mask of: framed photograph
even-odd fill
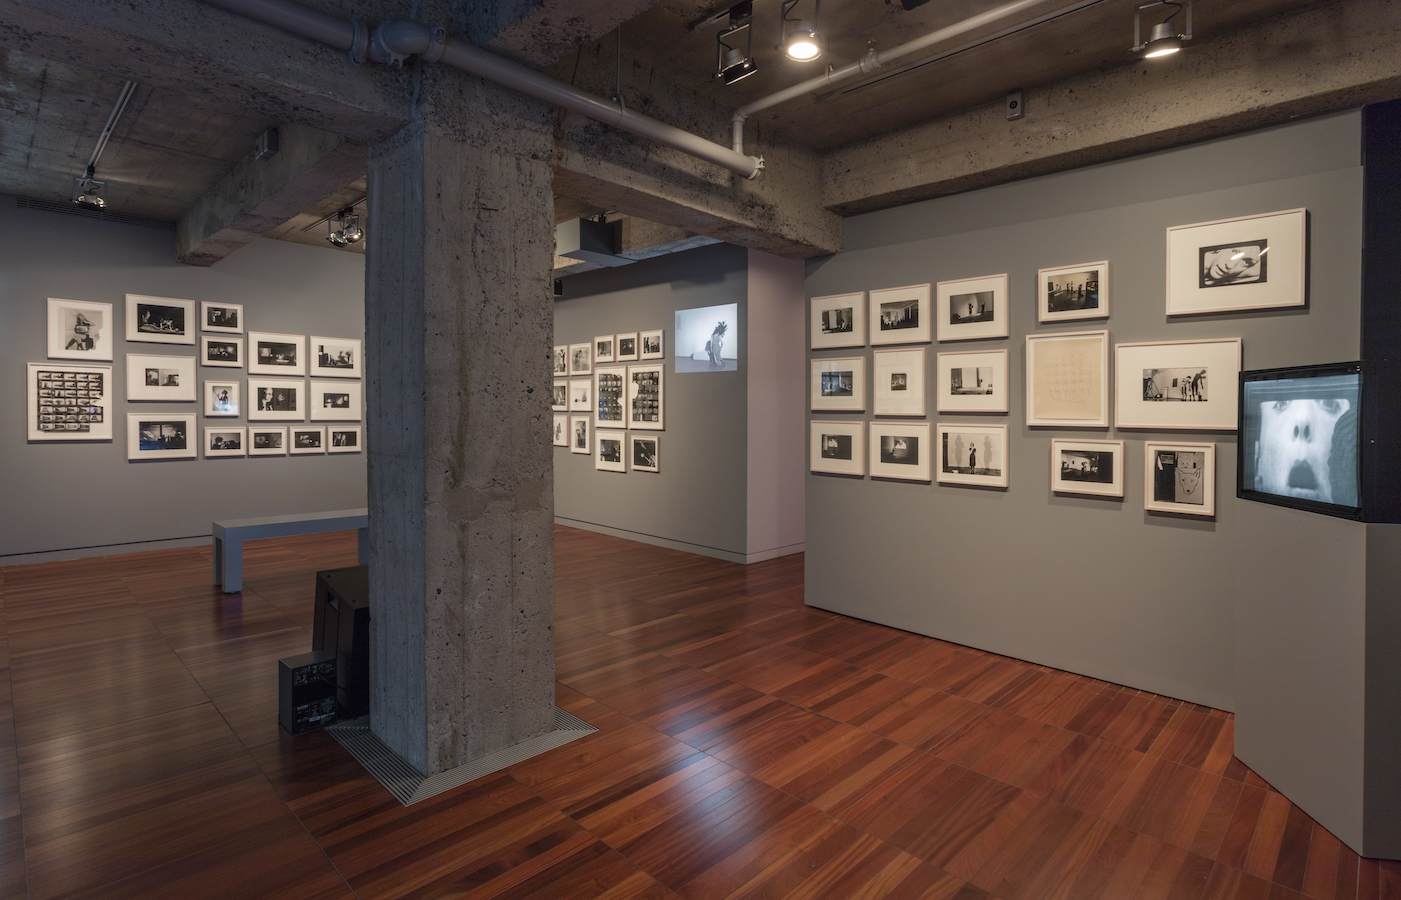
[[[133,294],[125,294],[126,341],[193,345],[195,341],[195,301]]]
[[[570,412],[592,412],[592,381],[587,379],[569,381],[568,401]]]
[[[733,303],[676,311],[674,339],[676,357],[674,370],[676,374],[729,371],[736,371],[738,367],[738,348],[740,343],[738,305]]]
[[[240,391],[240,382],[236,380],[211,380],[204,381],[204,416],[209,417],[237,417],[241,414]]]
[[[865,411],[865,369],[866,361],[864,357],[849,358],[811,359],[811,408],[815,411]]]
[[[244,333],[243,314],[243,306],[239,304],[216,303],[204,301],[200,303],[201,311],[201,327],[203,331],[234,334],[240,334]]]
[[[1006,488],[1008,484],[1008,446],[1006,425],[987,425],[941,422],[937,424],[938,483],[973,485]]]
[[[309,373],[312,377],[362,378],[362,341],[358,339],[334,338],[315,336],[310,336]]]
[[[52,358],[113,361],[113,304],[47,298],[47,357]]]
[[[355,453],[361,451],[362,433],[361,426],[329,425],[327,429],[327,453]]]
[[[309,407],[311,421],[360,421],[362,417],[363,403],[362,386],[360,382],[340,381],[325,381],[311,380],[310,385],[310,396]]]
[[[1166,312],[1170,316],[1306,306],[1307,209],[1290,210],[1167,228]]]
[[[626,414],[624,406],[624,398],[627,379],[627,367],[596,367],[594,378],[594,408],[596,428],[622,428],[626,426]]]
[[[595,448],[594,461],[596,470],[626,473],[626,461],[624,446],[627,437],[626,432],[608,429],[595,431]]]
[[[640,344],[640,351],[639,358],[644,360],[649,359],[661,359],[665,357],[664,346],[664,330],[641,332],[639,336]]]
[[[570,447],[571,453],[583,454],[588,455],[591,449],[590,438],[590,430],[591,416],[570,416]]]
[[[887,422],[871,422],[869,429],[869,447],[870,473],[872,477],[928,482],[931,476],[929,436],[931,427],[927,423]]]
[[[151,356],[134,354],[128,354],[126,359],[127,371],[127,401],[196,401],[195,383],[196,379],[195,359],[188,357]]]
[[[197,458],[198,452],[195,416],[165,413],[128,414],[128,460],[158,460],[188,458]]]
[[[627,423],[630,428],[641,430],[663,430],[665,418],[664,364],[659,364],[627,366]]]
[[[103,441],[112,439],[112,366],[56,363],[29,363],[27,367],[26,403],[27,407],[27,441]]]
[[[615,335],[608,335],[604,336],[595,336],[594,343],[593,363],[598,364],[612,363],[615,359]]]
[[[863,347],[867,344],[866,331],[866,296],[863,291],[849,294],[815,297],[810,300],[810,345],[813,350],[851,347]]]
[[[631,453],[630,451],[632,471],[659,473],[659,435],[630,435]]]
[[[858,476],[865,476],[865,421],[837,421],[813,420],[810,424],[810,472]]]
[[[247,453],[246,444],[246,429],[242,427],[204,426],[204,458],[235,457],[244,457]]]
[[[1009,331],[1008,278],[1005,274],[941,282],[937,284],[935,308],[938,322],[937,339],[942,342],[949,341],[1008,337]]]
[[[869,318],[870,324],[869,343],[873,346],[906,343],[926,343],[931,340],[930,321],[930,284],[873,290],[869,291]]]
[[[552,446],[563,447],[569,446],[568,415],[554,415],[552,425]]]
[[[1145,445],[1145,510],[1201,516],[1214,516],[1215,470],[1215,443],[1176,443],[1147,441]]]
[[[249,444],[248,456],[286,456],[287,427],[283,426],[277,427],[270,427],[248,426]]]
[[[1042,323],[1083,319],[1105,318],[1109,316],[1109,263],[1105,261],[1038,270],[1038,321]]]
[[[1009,412],[1008,389],[1008,350],[991,350],[939,353],[936,357],[936,409],[941,412],[978,412],[1005,413]]]
[[[1123,497],[1123,465],[1124,445],[1122,441],[1082,441],[1053,439],[1051,445],[1051,484],[1053,492],[1118,497]]]
[[[251,374],[282,376],[297,376],[305,374],[305,338],[300,335],[293,335],[257,332],[248,331],[249,355],[247,371]]]
[[[569,375],[592,375],[592,345],[588,343],[569,344]]]
[[[208,367],[218,367],[241,368],[243,364],[243,339],[220,336],[205,336],[200,337],[201,344],[200,359],[202,365]]]
[[[568,382],[563,380],[557,380],[553,382],[552,389],[551,410],[555,412],[564,412],[568,411],[569,402],[568,393]]]
[[[294,455],[325,454],[326,450],[325,445],[325,426],[300,426],[289,426],[289,454]]]
[[[1238,388],[1242,354],[1241,339],[1227,339],[1115,344],[1115,426],[1121,428],[1179,429],[1233,431],[1238,425]]]
[[[249,397],[248,420],[270,420],[305,421],[305,381],[298,379],[289,380],[248,378]]]
[[[616,334],[615,361],[636,361],[639,357],[638,337],[637,333]]]
[[[923,348],[900,350],[877,350],[873,351],[874,415],[923,417],[926,413],[925,394],[925,352]]]
[[[1108,423],[1108,331],[1090,331],[1026,336],[1026,412],[1028,425],[1062,427],[1106,427]]]
[[[554,377],[568,376],[568,363],[569,349],[567,345],[555,345],[552,351],[552,373]]]

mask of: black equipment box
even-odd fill
[[[364,716],[369,713],[369,626],[370,618],[368,580],[368,566],[362,565],[317,572],[312,648],[332,655],[335,659],[337,683],[336,698],[342,716],[349,718]]]
[[[279,660],[279,723],[292,734],[299,734],[334,722],[336,713],[336,662],[333,654],[315,651]]]

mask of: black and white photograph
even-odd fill
[[[659,473],[659,436],[649,436],[631,435],[630,439],[631,449],[630,457],[632,471]]]
[[[247,335],[248,345],[248,363],[247,370],[250,374],[284,376],[304,375],[306,368],[304,348],[305,340],[304,336],[249,331]]]
[[[865,411],[865,370],[866,362],[865,357],[812,359],[810,363],[811,374],[810,397],[811,409],[815,411]]]
[[[624,445],[626,438],[626,433],[622,431],[604,430],[595,430],[595,470],[625,473],[627,469],[627,461],[624,451]]]
[[[874,414],[880,416],[924,416],[926,412],[925,391],[925,352],[923,348],[896,350],[874,350],[873,355],[874,385]]]
[[[949,373],[950,383],[950,395],[955,396],[991,396],[994,391],[994,369],[991,365],[984,367],[969,367],[951,368]]]
[[[1008,333],[1008,275],[1000,274],[940,282],[936,286],[936,307],[939,311],[937,326],[937,340],[950,341],[1006,337]]]
[[[1007,377],[1008,351],[994,350],[941,353],[937,355],[936,374],[937,409],[942,412],[980,412],[1007,413]]]
[[[615,361],[635,361],[639,359],[638,333],[616,334],[615,355]]]
[[[571,453],[587,455],[591,453],[590,428],[592,420],[590,416],[570,416],[569,427],[570,431],[569,444]]]
[[[1054,439],[1051,446],[1052,488],[1053,492],[1116,497],[1123,497],[1123,441],[1079,441]]]
[[[552,373],[555,377],[568,376],[568,345],[555,345],[552,350]]]
[[[1231,431],[1237,428],[1238,388],[1242,355],[1242,342],[1238,337],[1202,340],[1122,343],[1115,346],[1115,426],[1121,428],[1205,430]]]
[[[295,426],[289,428],[289,454],[294,455],[325,454],[325,426]]]
[[[847,294],[815,297],[810,300],[810,345],[813,350],[846,347],[866,346],[866,296],[863,291]]]
[[[1145,510],[1203,516],[1214,516],[1215,464],[1215,444],[1174,444],[1149,441],[1145,443]]]
[[[244,457],[248,453],[245,445],[246,437],[246,428],[240,427],[205,426],[204,431],[204,457],[209,458],[232,457]]]
[[[569,431],[568,416],[564,415],[554,415],[552,418],[552,445],[558,447],[567,447],[569,444]]]
[[[188,357],[150,356],[134,354],[128,354],[126,359],[127,371],[127,401],[160,401],[175,402],[196,400],[196,372],[195,359]]]
[[[358,339],[324,337],[314,335],[309,337],[310,356],[310,374],[314,377],[352,378],[359,379],[362,375],[362,342]]]
[[[236,417],[240,415],[240,382],[236,380],[221,381],[217,380],[205,380],[204,385],[204,416],[209,417]]]
[[[610,364],[615,361],[615,335],[607,335],[594,337],[593,364]]]
[[[568,411],[568,381],[554,381],[552,387],[551,410],[555,412],[564,412]]]
[[[592,412],[592,381],[587,379],[570,380],[568,393],[569,412]]]
[[[312,421],[358,421],[362,420],[363,402],[362,384],[358,381],[329,381],[312,379],[310,383],[309,406]]]
[[[810,471],[817,473],[865,476],[865,422],[813,420],[810,427]]]
[[[937,465],[937,482],[944,483],[998,487],[1007,487],[1007,427],[1003,425],[980,425],[940,422],[938,426]]]
[[[287,454],[287,427],[265,427],[249,426],[248,431],[249,435],[248,439],[249,443],[248,456],[283,456]]]
[[[592,375],[592,345],[588,343],[568,344],[569,362],[569,375]]]
[[[361,426],[341,426],[333,425],[326,427],[328,431],[326,453],[350,453],[361,452]]]
[[[301,380],[282,380],[249,378],[248,383],[249,402],[247,416],[251,420],[305,421],[305,382]]]
[[[869,430],[870,475],[876,477],[916,481],[929,481],[931,472],[929,438],[930,428],[927,423],[901,423],[870,422]]]
[[[1205,402],[1207,398],[1207,368],[1187,367],[1188,368],[1151,368],[1142,370],[1143,399],[1148,402]]]
[[[640,350],[639,358],[644,360],[649,359],[661,359],[665,357],[664,342],[664,330],[660,330],[642,332],[639,334]]]
[[[133,294],[125,294],[126,341],[140,342],[195,345],[195,301]]]
[[[880,440],[880,463],[890,465],[903,465],[918,466],[920,457],[920,442],[916,435],[883,435]]]
[[[188,458],[197,458],[199,452],[194,415],[182,415],[166,413],[152,414],[128,414],[128,460],[158,460]]]
[[[208,332],[239,334],[244,333],[243,314],[243,306],[239,304],[231,304],[202,301],[200,305],[201,313],[201,330]]]
[[[47,302],[47,354],[48,358],[113,361],[113,304],[49,298]]]
[[[243,338],[212,337],[201,335],[201,366],[212,367],[241,368],[243,364]]]
[[[1038,306],[1038,322],[1046,322],[1109,317],[1108,278],[1109,265],[1107,261],[1040,270],[1038,274],[1039,291]]]
[[[730,304],[675,311],[675,374],[734,371],[738,369],[739,348],[741,340],[738,304]]]
[[[1302,208],[1167,228],[1167,312],[1169,316],[1305,306],[1307,302],[1306,270],[1308,213]]]
[[[874,346],[907,343],[926,343],[930,341],[930,284],[921,284],[894,288],[874,289],[869,292],[869,343]]]
[[[840,371],[824,372],[821,376],[821,396],[825,398],[830,397],[853,397],[853,373],[849,371]]]
[[[27,367],[27,440],[32,441],[100,441],[112,439],[111,411],[112,401],[112,367],[57,363],[29,363]]]
[[[663,430],[665,421],[664,364],[646,364],[627,367],[627,391],[625,412],[628,427],[641,430]]]
[[[624,407],[625,402],[627,367],[595,368],[594,407],[597,428],[620,428],[626,426],[627,414]]]

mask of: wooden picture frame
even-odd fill
[[[926,376],[924,347],[893,350],[874,350],[873,355],[873,413],[878,416],[922,417],[926,415]]]
[[[1026,336],[1026,423],[1034,427],[1108,427],[1109,421],[1108,330],[1030,335]]]
[[[639,360],[639,349],[638,334],[634,332],[615,335],[615,362],[634,361]]]
[[[992,425],[948,422],[938,422],[935,450],[937,457],[937,479],[938,483],[1007,488],[1009,476],[1009,457],[1008,430],[1005,424]]]
[[[657,431],[664,430],[665,422],[665,365],[657,363],[628,366],[627,371],[624,411],[627,426],[632,429]]]
[[[113,392],[112,388],[113,366],[58,362],[60,363],[27,363],[26,398],[27,440],[32,442],[73,441],[112,441]]]
[[[1008,351],[1004,349],[943,352],[936,355],[936,407],[938,412],[1007,414],[1009,410]]]
[[[1009,334],[1009,279],[1006,273],[937,282],[934,314],[937,321],[937,339],[941,342],[998,338],[1006,338]]]
[[[244,334],[243,305],[203,301],[200,305],[200,331],[229,334]]]
[[[204,426],[203,457],[208,458],[246,457],[247,428],[240,426],[215,426]]]
[[[301,335],[248,331],[248,335],[247,370],[250,375],[265,375],[279,377],[302,376],[306,374],[306,337]]]
[[[865,346],[867,342],[866,292],[851,293],[810,298],[810,348],[814,350]]]
[[[64,359],[106,361],[114,361],[114,333],[113,304],[52,298],[47,298],[46,356],[51,359]]]
[[[363,371],[363,342],[359,339],[339,338],[311,335],[309,339],[308,366],[308,374],[314,377],[354,379],[362,378]]]
[[[196,400],[196,360],[192,357],[157,356],[140,354],[128,354],[126,358],[127,390],[126,399],[130,401],[192,402]]]
[[[1308,215],[1305,207],[1287,210],[1167,227],[1166,310],[1168,316],[1194,315],[1307,306],[1307,245]]]
[[[930,424],[910,422],[874,422],[869,423],[868,436],[869,471],[872,477],[907,481],[930,482],[931,467]]]
[[[1053,439],[1051,443],[1051,486],[1053,492],[1123,498],[1124,490],[1124,441]]]
[[[870,290],[869,295],[869,317],[870,325],[868,339],[871,346],[911,343],[927,343],[931,342],[930,317],[930,285],[926,284]]]
[[[640,435],[632,434],[630,438],[630,449],[631,471],[638,472],[659,473],[659,448],[660,436],[654,434]]]
[[[569,344],[569,376],[592,375],[592,344],[588,343]]]
[[[552,383],[551,412],[567,412],[569,407],[569,382],[566,380],[554,380]]]
[[[568,345],[554,345],[552,351],[552,375],[556,378],[565,377],[569,374],[568,371],[569,349]]]
[[[218,335],[200,335],[200,366],[207,367],[242,368],[244,361],[244,345],[243,338],[218,334]]]
[[[863,412],[865,408],[866,387],[865,382],[866,357],[846,357],[812,359],[810,363],[810,408],[815,411],[836,411]]]
[[[665,358],[664,328],[651,331],[639,332],[639,359],[644,360]]]
[[[1144,475],[1145,509],[1149,511],[1208,517],[1215,516],[1215,444],[1159,441],[1146,441],[1144,448]]]
[[[195,301],[135,294],[125,294],[126,341],[131,342],[195,345]]]
[[[163,412],[128,413],[127,456],[129,461],[182,459],[197,458],[199,451],[199,439],[193,414],[179,414]]]
[[[1037,284],[1037,307],[1039,323],[1105,318],[1109,317],[1109,261],[1098,262],[1039,269]]]
[[[1239,379],[1242,362],[1242,341],[1238,338],[1124,343],[1115,344],[1115,427],[1130,429],[1235,431],[1238,425]]]
[[[627,434],[624,430],[606,429],[596,429],[594,437],[594,466],[596,470],[623,473],[627,472],[627,449],[626,444]]]
[[[241,413],[241,382],[235,379],[208,379],[203,383],[204,417],[238,417]]]
[[[287,456],[287,426],[270,427],[249,425],[248,430],[249,435],[247,455],[251,457],[256,456]]]
[[[568,383],[568,411],[591,413],[593,409],[592,399],[593,395],[593,380],[589,379],[571,379]]]
[[[566,415],[555,414],[552,418],[552,445],[558,447],[569,447],[569,417]]]
[[[591,451],[590,434],[590,428],[592,420],[592,416],[570,416],[570,453],[589,455]]]
[[[866,441],[864,421],[836,421],[815,419],[810,422],[810,471],[819,474],[833,474],[864,477],[866,473]]]
[[[363,439],[362,426],[327,425],[327,443],[326,450],[327,454],[348,453],[356,453],[361,452]]]
[[[362,386],[359,381],[329,381],[312,379],[310,383],[308,406],[311,421],[334,421],[353,422],[362,420],[364,404]]]
[[[603,335],[594,337],[593,365],[612,364],[615,360],[615,335]]]
[[[324,455],[326,451],[326,426],[296,425],[289,426],[288,445],[288,451],[290,455]]]
[[[627,428],[627,409],[628,367],[623,366],[595,367],[593,393],[593,408],[596,429],[609,428]]]
[[[305,381],[301,379],[275,379],[249,378],[247,382],[249,397],[247,408],[247,418],[251,421],[305,421],[307,399]]]

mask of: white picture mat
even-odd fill
[[[664,329],[639,332],[639,359],[665,359],[665,333]],[[646,349],[654,341],[657,349],[653,350]]]
[[[566,415],[559,415],[557,414],[552,417],[552,446],[568,447],[569,442],[569,417]]]
[[[568,362],[569,356],[568,349],[568,345],[555,345],[552,349],[552,373],[554,377],[568,376]]]
[[[573,379],[568,382],[568,411],[575,412],[592,412],[593,383],[591,379]]]
[[[1007,337],[1009,333],[1009,275],[1001,274],[937,282],[933,313],[937,323],[937,338],[939,342]],[[989,320],[953,323],[951,313],[952,298],[991,292],[992,316]],[[960,300],[960,311],[964,302],[973,303],[977,301]]]
[[[306,388],[304,379],[274,379],[248,378],[248,389],[247,416],[249,420],[304,421],[306,405]],[[260,409],[264,399],[260,393],[265,389],[274,392],[273,403],[277,405],[276,391],[296,391],[292,397],[294,409],[283,410],[271,409]]]
[[[356,381],[330,381],[310,380],[309,407],[311,421],[361,421],[363,413],[363,394],[361,382]],[[347,395],[347,405],[342,407],[326,407],[327,397],[334,398],[338,395]]]
[[[903,422],[873,422],[869,423],[868,453],[870,476],[875,477],[912,481],[930,482],[931,464],[930,427],[928,423]],[[915,447],[895,444],[891,450],[908,454],[912,448],[916,463],[902,463],[883,461],[882,450],[884,438],[895,440],[914,438]]]
[[[288,450],[291,455],[319,455],[326,453],[326,431],[325,426],[302,426],[289,426],[288,441]],[[315,446],[298,447],[299,442],[307,440],[308,437],[314,438]]]
[[[1097,262],[1043,269],[1038,271],[1037,290],[1038,323],[1103,318],[1109,317],[1109,261]],[[1097,306],[1093,308],[1052,311],[1050,307],[1050,285],[1056,279],[1073,278],[1082,273],[1094,273],[1098,295]]]
[[[306,336],[286,334],[248,331],[247,336],[247,371],[251,374],[270,375],[282,377],[306,375]],[[263,352],[272,350],[277,346],[291,344],[294,348],[295,360],[294,364],[285,364],[266,362],[261,360],[273,358]]]
[[[596,429],[594,436],[595,449],[594,454],[595,470],[624,473],[628,470],[627,465],[629,449],[626,432],[622,430],[608,429]],[[617,461],[606,461],[603,457],[604,451],[615,451],[618,457]]]
[[[652,364],[628,366],[625,383],[624,414],[627,426],[632,429],[657,431],[664,430],[665,422],[665,405],[666,383],[664,364]],[[640,405],[636,405],[645,391],[650,392],[653,375],[655,376],[657,399],[657,408],[653,419],[651,410]]]
[[[246,457],[247,449],[247,439],[246,428],[241,426],[214,426],[204,426],[203,455],[207,458],[238,457]],[[221,449],[215,449],[214,444],[217,437],[237,435],[237,448],[230,449],[226,446]]]
[[[194,414],[149,413],[133,413],[128,415],[127,451],[129,460],[149,460],[197,458],[199,454],[199,435],[197,431]],[[177,423],[183,426],[184,440],[185,446],[166,449],[153,449],[143,450],[141,446],[142,426],[148,423],[152,425],[168,423]]]
[[[845,294],[815,297],[810,300],[810,348],[816,350],[849,347],[863,347],[867,344],[866,333],[867,329],[866,298],[865,291]],[[845,314],[838,315],[843,325],[849,323],[850,331],[824,332],[824,316],[829,313],[840,313],[844,310],[850,310],[849,317]]]
[[[828,358],[811,360],[810,397],[810,408],[817,411],[864,411],[866,394],[865,377],[866,358],[862,357]],[[850,372],[852,380],[852,390],[850,397],[840,396],[823,397],[822,392],[823,374]]]
[[[930,318],[931,312],[930,295],[931,287],[927,284],[869,290],[869,342],[872,346],[911,343],[927,343],[931,341]],[[882,325],[888,318],[893,320],[902,306],[913,303],[917,324],[911,327],[882,329]],[[893,309],[883,312],[882,305],[893,305]]]
[[[588,343],[568,344],[569,364],[569,375],[592,375],[592,345]]]
[[[866,450],[865,421],[843,421],[813,420],[810,424],[810,472],[861,476],[865,475]],[[851,460],[823,456],[826,436],[845,437],[850,439]]]
[[[942,412],[982,412],[1005,413],[1009,412],[1008,365],[1008,351],[1004,349],[975,351],[956,351],[936,354],[936,379],[937,411]],[[988,394],[953,394],[953,374],[955,370],[984,369],[992,369],[992,392]],[[962,378],[962,383],[967,384],[967,378]]]
[[[286,426],[278,427],[263,427],[249,426],[248,449],[248,456],[287,456],[287,430]],[[278,442],[276,447],[262,448],[257,447],[259,435],[268,436],[275,436]]]
[[[653,434],[647,435],[630,435],[629,452],[631,470],[637,472],[646,472],[659,473],[659,458],[660,436]],[[644,455],[650,452],[650,457]]]
[[[1027,425],[1061,427],[1106,427],[1108,423],[1109,375],[1107,363],[1108,349],[1108,331],[1089,331],[1026,336],[1026,413]]]
[[[80,301],[47,297],[47,358],[112,361],[114,358],[114,332],[116,327],[112,304]],[[89,341],[93,344],[91,349],[84,350],[70,344],[80,345]],[[81,313],[86,323],[77,320]]]
[[[201,365],[207,367],[242,368],[244,361],[244,345],[243,338],[223,335],[202,335],[200,339],[200,352],[199,357]],[[216,359],[211,359],[211,344],[232,345],[236,348],[235,357],[231,360],[226,358]]]
[[[1009,468],[1009,451],[1007,425],[988,425],[961,423],[938,422],[934,449],[936,476],[938,483],[974,485],[1006,488],[1008,484]],[[991,470],[995,468],[997,475],[990,472],[978,473],[977,469]],[[946,471],[946,467],[954,470],[962,468],[974,471]]]
[[[1119,497],[1123,497],[1124,451],[1124,441],[1085,441],[1053,439],[1051,443],[1051,484],[1053,492]],[[1107,452],[1113,454],[1109,482],[1079,480],[1067,476],[1064,454],[1070,455],[1071,469],[1077,469],[1075,454],[1097,453],[1101,454]],[[1085,471],[1093,471],[1088,459],[1080,461],[1086,466]]]
[[[362,376],[363,345],[361,339],[339,338],[313,335],[309,337],[308,354],[309,374],[313,376],[341,378],[358,378]]]
[[[873,410],[875,415],[920,417],[926,414],[925,386],[926,382],[925,361],[925,352],[923,348],[896,350],[874,350],[873,355]],[[904,375],[904,390],[895,390],[893,380],[895,375]]]
[[[590,435],[592,420],[590,416],[570,416],[569,445],[572,453],[583,454],[587,455],[591,453]]]
[[[362,448],[363,435],[361,426],[350,426],[332,425],[327,427],[326,453],[351,453],[360,452]],[[343,443],[337,444],[338,435],[348,435],[348,438],[342,438]]]
[[[27,441],[103,441],[112,439],[112,366],[68,363],[28,363],[27,368],[26,397],[27,413]],[[99,387],[92,388],[93,378],[73,379],[74,388],[40,388],[40,380],[54,384],[62,379],[40,378],[41,374],[100,375]],[[41,415],[52,418],[89,417],[87,422],[41,422]],[[69,391],[86,393],[99,392],[97,397],[66,397],[54,395],[53,391]],[[55,401],[50,404],[43,404],[43,408],[52,412],[41,412],[40,390],[52,392],[42,399]],[[87,431],[73,430],[58,430],[58,425],[71,425],[75,428],[87,427]],[[101,421],[91,422],[92,415],[99,415]],[[50,425],[54,430],[43,430],[44,423]],[[68,412],[72,407],[82,407],[77,412]],[[87,387],[75,387],[84,382]],[[93,406],[101,411],[94,413]]]
[[[1239,377],[1242,357],[1242,341],[1238,338],[1212,340],[1123,343],[1115,345],[1115,426],[1121,428],[1181,429],[1234,431],[1238,426]],[[1205,401],[1145,400],[1148,390],[1143,373],[1147,369],[1171,369],[1206,370]]]
[[[235,304],[201,301],[200,306],[200,320],[201,330],[208,332],[235,334],[244,334],[243,305]],[[236,325],[216,324],[210,324],[212,317],[217,311],[232,311],[235,315],[234,320]]]
[[[596,365],[607,363],[611,364],[614,360],[616,350],[615,335],[603,335],[594,337],[594,346],[593,361]]]
[[[237,380],[207,379],[204,383],[204,416],[209,417],[238,417],[241,412],[241,383]],[[225,391],[229,392],[226,399],[220,395]]]
[[[1191,443],[1147,441],[1144,447],[1144,475],[1145,509],[1150,511],[1165,512],[1208,517],[1214,516],[1216,474],[1215,443]],[[1203,491],[1204,502],[1200,505],[1195,504],[1157,501],[1154,497],[1157,455],[1158,451],[1183,451],[1204,453],[1203,472],[1199,489]]]
[[[628,395],[630,383],[628,376],[628,368],[624,366],[596,366],[594,371],[593,410],[595,417],[595,428],[626,428],[629,415]],[[605,390],[615,390],[616,408],[607,411],[615,418],[606,418],[604,408]]]
[[[638,355],[640,345],[637,332],[623,333],[615,335],[615,361],[637,361]],[[625,350],[625,344],[630,345]]]
[[[1169,316],[1303,306],[1307,302],[1305,292],[1307,212],[1304,208],[1294,209],[1167,228],[1166,312]],[[1200,248],[1231,243],[1245,243],[1261,239],[1268,240],[1266,282],[1206,287],[1200,285]]]
[[[567,412],[569,405],[568,380],[554,380],[552,383],[551,410],[555,412]]]
[[[182,402],[196,400],[196,360],[191,357],[158,356],[139,354],[126,354],[127,391],[126,400],[131,401],[159,401]],[[150,385],[147,380],[149,370],[156,370],[158,385]],[[163,383],[171,376],[178,381],[178,385],[168,386]]]
[[[125,294],[125,309],[126,341],[137,342],[194,345],[196,340],[195,301],[136,294]],[[183,311],[183,328],[166,331],[140,331],[142,324],[160,321],[158,314],[149,309],[142,309],[143,305],[175,308]]]

